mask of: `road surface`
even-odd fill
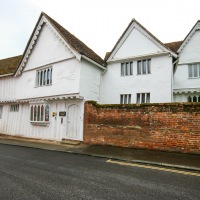
[[[61,199],[70,200],[80,199],[93,200],[97,199],[124,200],[157,200],[200,200],[200,176],[182,174],[152,169],[147,169],[139,167],[119,165],[114,163],[106,162],[107,159],[67,153],[28,148],[15,146],[5,145],[0,144],[0,200],[48,200],[57,200]]]

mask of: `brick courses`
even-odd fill
[[[134,148],[179,152],[200,154],[200,103],[177,103],[155,104],[147,104],[115,105],[100,105],[95,102],[90,101],[85,103],[84,126],[84,143],[89,144],[111,145],[114,146]]]

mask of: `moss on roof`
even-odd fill
[[[22,55],[20,55],[18,56],[12,57],[0,60],[0,75],[3,75],[15,73],[15,72],[22,57]]]

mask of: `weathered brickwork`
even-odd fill
[[[179,152],[195,153],[200,154],[200,103],[177,103],[165,104],[123,105],[100,105],[93,102],[86,102],[85,105],[84,128],[84,143],[91,144],[111,145],[115,146],[136,148],[156,150],[172,151]]]

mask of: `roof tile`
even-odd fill
[[[183,42],[184,41],[177,41],[175,42],[165,43],[164,45],[166,46],[175,52],[177,52],[179,48]]]
[[[22,57],[22,55],[20,55],[18,56],[12,57],[0,60],[0,75],[10,74],[15,73],[15,72]]]

